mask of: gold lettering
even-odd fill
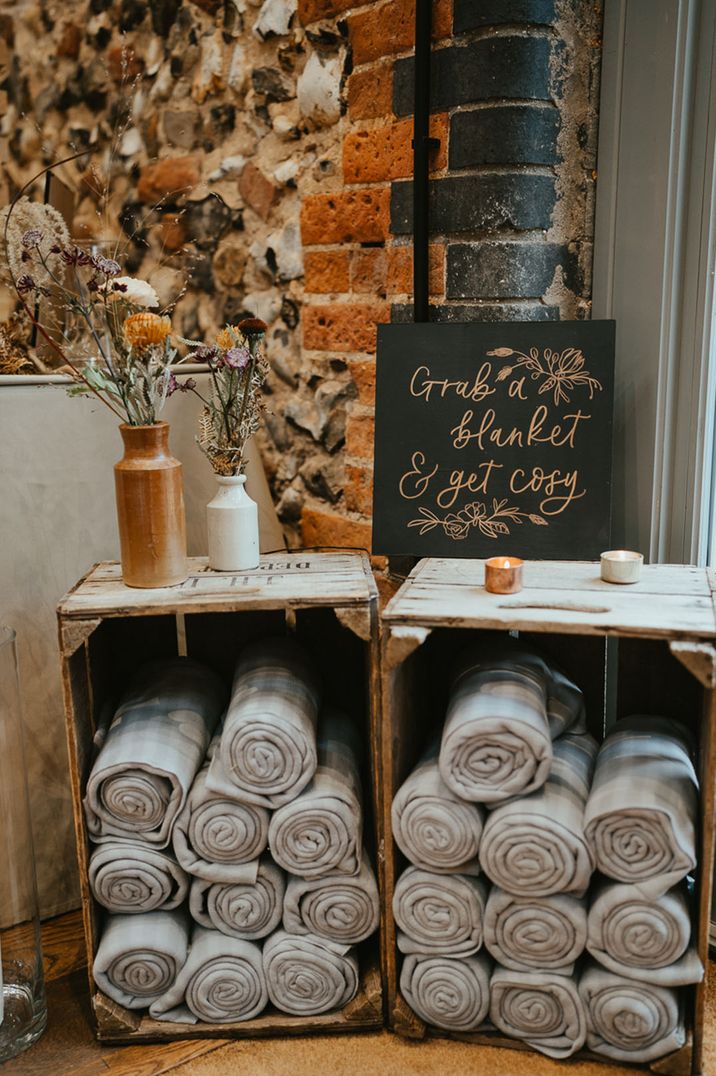
[[[411,395],[418,398],[423,397],[428,403],[434,391],[440,398],[444,398],[451,392],[461,398],[479,402],[495,393],[495,389],[488,386],[493,366],[488,362],[484,362],[477,372],[473,381],[440,379],[432,378],[430,368],[424,365],[417,367],[410,380],[410,391]]]
[[[571,502],[585,496],[586,488],[577,493],[578,470],[563,472],[557,468],[550,472],[544,471],[541,467],[535,466],[530,473],[520,468],[514,470],[510,479],[510,490],[517,495],[530,491],[543,494],[543,498],[540,503],[539,507],[542,514],[550,516],[561,514]]]
[[[488,485],[494,470],[501,469],[503,465],[497,463],[493,458],[478,465],[477,471],[467,473],[463,470],[455,470],[451,472],[447,485],[436,495],[436,503],[442,508],[449,508],[453,506],[462,489],[473,493],[486,495],[488,491]]]
[[[423,495],[438,469],[439,465],[435,465],[429,473],[423,475],[422,470],[426,464],[425,454],[419,451],[412,455],[411,460],[412,470],[406,471],[401,478],[399,484],[399,490],[402,497],[406,499],[414,499]],[[405,491],[405,487],[411,488],[410,479],[415,476],[420,476],[412,484],[412,488],[416,491],[411,493]]]
[[[508,394],[511,398],[517,398],[521,400],[527,400],[527,397],[524,393],[524,387],[525,379],[524,376],[515,379],[509,383]]]

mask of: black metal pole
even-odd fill
[[[414,132],[413,142],[414,160],[414,194],[413,217],[414,249],[414,322],[429,322],[429,155],[431,147],[429,132],[430,104],[431,14],[432,0],[416,0],[415,39],[415,53]]]

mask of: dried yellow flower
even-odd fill
[[[239,339],[239,334],[229,326],[228,326],[219,332],[216,338],[216,344],[223,350],[228,350],[236,346]]]
[[[169,318],[148,312],[140,312],[129,316],[124,322],[123,327],[124,336],[129,344],[134,347],[143,347],[155,344],[161,344],[171,332],[171,322]]]

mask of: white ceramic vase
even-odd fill
[[[258,516],[257,505],[248,495],[245,489],[246,475],[234,476],[216,476],[219,487],[216,494],[207,507],[208,551],[210,569],[221,571],[242,571],[257,568],[260,559]]]

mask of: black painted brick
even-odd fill
[[[433,51],[431,74],[431,109],[435,111],[473,102],[498,98],[550,100],[550,42],[544,37],[511,35],[503,37],[481,39],[463,47],[451,46]],[[412,114],[413,106],[414,60],[410,57],[396,61],[394,66],[393,111],[400,116]]]
[[[456,169],[491,164],[517,164],[554,165],[558,162],[557,139],[560,126],[560,116],[557,108],[535,105],[494,105],[452,115],[449,145],[449,168]]]
[[[447,271],[446,296],[453,299],[476,298],[494,299],[509,298],[540,298],[551,284],[557,267],[562,266],[566,285],[576,291],[578,284],[575,260],[566,247],[554,243],[518,241],[484,241],[473,243],[449,244],[447,252]]]
[[[454,0],[454,13],[453,32],[457,34],[469,30],[492,26],[519,24],[554,25],[558,21],[554,0],[478,0]]]
[[[430,322],[460,322],[464,323],[514,321],[555,321],[560,319],[560,311],[558,307],[537,303],[513,304],[507,303],[491,303],[478,305],[430,305]],[[395,323],[409,323],[413,321],[413,306],[409,304],[394,304],[391,309],[391,321]]]
[[[478,232],[503,228],[509,228],[519,231],[550,228],[556,197],[554,177],[514,172],[505,174],[484,173],[477,175],[458,176],[432,181],[430,185],[430,223],[431,231],[443,234]],[[397,236],[412,232],[412,181],[393,183],[391,191],[391,232]]]

